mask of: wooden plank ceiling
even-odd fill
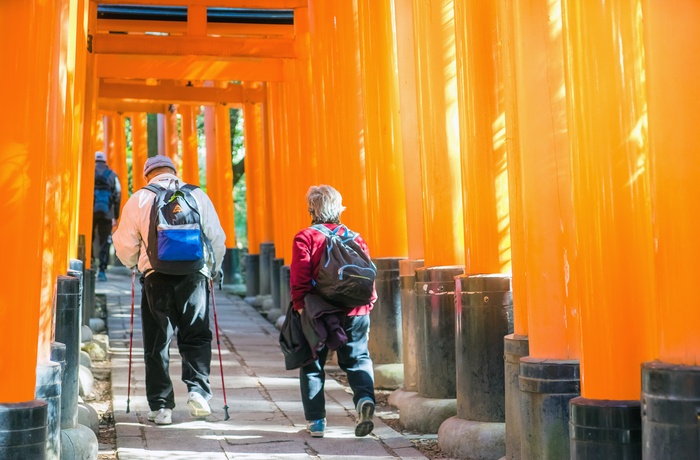
[[[296,58],[293,19],[294,10],[307,7],[307,0],[97,0],[92,3],[89,31],[91,36],[89,48],[95,57],[95,69],[98,80],[98,109],[109,111],[164,111],[171,104],[191,104],[204,105],[223,103],[238,105],[246,101],[264,100],[264,92],[245,93],[239,83],[245,81],[281,81],[294,77],[284,71],[291,66],[284,63]],[[206,81],[227,82],[228,88],[219,88],[220,84],[202,84]]]

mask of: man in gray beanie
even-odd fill
[[[176,169],[170,157],[158,155],[146,160],[144,171],[148,186],[134,193],[124,206],[119,226],[113,237],[117,255],[125,266],[131,268],[137,267],[141,274],[142,293],[141,307],[144,356],[146,371],[146,394],[150,410],[148,420],[160,425],[172,424],[172,410],[175,406],[173,385],[169,373],[169,348],[174,331],[177,330],[177,344],[182,360],[182,379],[188,389],[188,405],[192,416],[202,418],[212,413],[207,401],[212,397],[212,390],[209,382],[212,334],[209,325],[210,277],[219,276],[225,251],[225,235],[211,200],[200,188],[183,183],[176,175]],[[153,242],[154,234],[151,221],[153,206],[163,207],[162,196],[169,193],[176,212],[183,216],[191,207],[207,244],[202,244],[203,262],[200,268],[175,274],[171,271],[153,268],[159,262],[149,250],[149,240]]]

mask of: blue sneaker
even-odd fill
[[[97,280],[102,282],[107,281],[107,279],[105,271],[101,270],[100,270],[98,274]]]
[[[312,437],[323,437],[324,435],[326,424],[326,418],[312,421],[307,421],[307,432],[309,432]]]
[[[355,430],[355,436],[360,437],[366,436],[371,433],[374,427],[373,420],[372,421],[375,409],[375,404],[371,397],[364,397],[359,400],[357,406],[358,418]]]

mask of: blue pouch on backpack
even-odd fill
[[[158,256],[160,260],[167,261],[192,261],[201,259],[203,255],[201,236],[201,230],[199,224],[174,225],[160,224],[158,227]]]

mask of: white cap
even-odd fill
[[[106,157],[105,153],[101,151],[97,151],[95,154],[95,161],[107,162],[106,161]]]

